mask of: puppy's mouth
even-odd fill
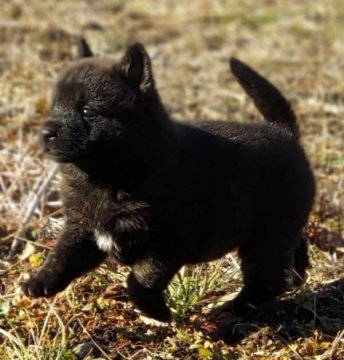
[[[44,152],[53,160],[59,163],[71,163],[76,161],[86,154],[86,150],[80,146],[66,142],[63,143],[63,146],[59,147],[55,138],[48,142],[44,142]]]
[[[49,157],[50,158],[56,162],[61,163],[66,163],[75,161],[77,158],[76,154],[70,155],[72,154],[65,153],[61,151],[55,149],[49,148],[45,148],[45,152]]]

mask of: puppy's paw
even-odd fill
[[[128,287],[128,292],[131,299],[138,308],[144,313],[148,316],[156,320],[163,322],[167,322],[171,320],[171,313],[165,303],[162,291],[157,291],[145,288],[138,282],[132,273],[128,277],[127,283]]]
[[[31,297],[35,298],[40,297],[49,297],[54,295],[66,287],[60,282],[53,281],[44,276],[37,274],[37,275],[28,280],[26,283],[22,284],[22,289],[25,295]]]
[[[150,307],[145,306],[141,308],[142,311],[149,316],[156,320],[157,320],[161,322],[167,322],[171,320],[171,313],[164,301],[162,294],[160,295],[162,296],[158,296],[154,299],[152,299],[156,306],[148,306]]]

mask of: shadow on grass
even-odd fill
[[[339,331],[344,329],[344,278],[337,281],[324,285],[322,289],[316,292],[305,291],[300,293],[293,300],[276,300],[264,305],[244,318],[233,318],[229,313],[227,317],[220,316],[221,318],[211,323],[204,322],[198,326],[204,335],[214,340],[221,340],[231,344],[239,342],[254,333],[267,326],[273,329],[287,343],[295,341],[298,337],[307,336],[315,329],[325,337],[335,337]]]

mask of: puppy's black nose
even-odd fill
[[[49,121],[45,123],[42,130],[42,137],[45,142],[48,142],[56,138],[58,134],[58,131],[60,126],[56,123],[52,121]]]

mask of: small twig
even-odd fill
[[[105,357],[106,359],[111,360],[111,359],[106,353],[96,342],[92,337],[85,327],[82,324],[78,318],[78,322],[81,327],[83,330],[85,332],[92,342],[97,348]]]
[[[0,276],[1,276],[7,273],[17,266],[19,263],[20,262],[15,262],[17,263],[12,264],[4,270],[0,270]],[[1,298],[5,295],[1,295],[0,298]]]
[[[344,340],[344,330],[343,330],[339,332],[338,333],[338,334],[334,340],[331,347],[327,352],[327,355],[326,353],[323,355],[326,355],[326,358],[331,359],[332,359],[333,355],[335,352],[335,351],[339,345],[339,343],[343,342]]]
[[[42,184],[38,190],[36,194],[35,193],[31,202],[28,206],[26,211],[22,222],[20,228],[24,227],[28,222],[37,206],[41,197],[45,192],[48,186],[55,175],[57,171],[58,167],[58,165],[54,164],[52,169],[51,170],[48,174],[45,180]]]
[[[236,269],[240,270],[241,269],[240,266],[237,261],[231,253],[228,253],[227,256],[229,257],[236,268]]]
[[[37,220],[37,223],[38,225],[44,223],[45,220],[49,218],[53,217],[60,214],[61,213],[61,209],[59,209],[55,211],[45,216],[44,216]],[[22,232],[23,228],[22,229],[18,229],[8,234],[4,237],[1,238],[2,241],[6,241],[15,237],[20,237],[20,233]],[[26,241],[31,241],[29,240],[24,238],[20,238],[21,240]]]
[[[54,164],[53,167],[45,179],[42,183],[37,192],[33,195],[32,199],[26,208],[24,215],[19,228],[19,234],[22,229],[26,226],[35,210],[38,205],[40,200],[56,173],[59,165]],[[11,256],[15,255],[18,251],[22,242],[17,234],[12,242],[11,251]]]

